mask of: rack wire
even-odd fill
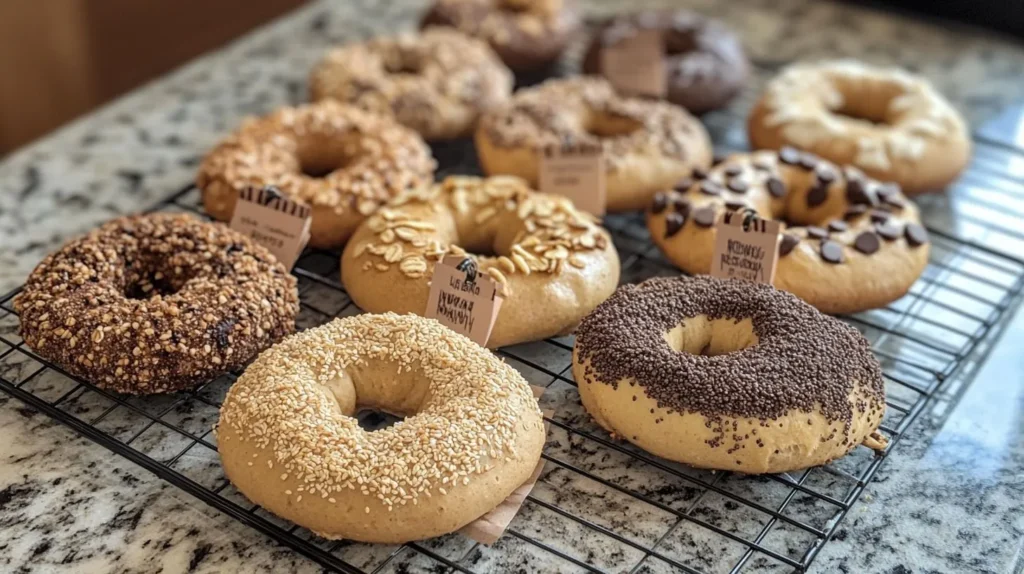
[[[402,545],[374,545],[326,540],[274,516],[245,499],[223,476],[211,429],[226,391],[240,373],[226,374],[191,391],[151,397],[132,397],[109,392],[76,378],[34,353],[19,337],[13,299],[20,289],[0,297],[0,389],[239,521],[316,561],[329,571],[353,573],[537,571],[734,573],[742,571],[805,571],[934,394],[952,377],[1018,301],[1024,284],[1024,261],[986,245],[993,244],[1012,252],[1024,236],[1006,221],[1005,211],[1024,213],[1024,178],[1007,167],[1024,161],[1024,151],[1004,142],[977,137],[975,159],[967,174],[941,199],[925,199],[924,211],[933,239],[930,264],[908,294],[887,307],[843,318],[866,335],[885,370],[888,409],[881,427],[890,444],[881,454],[862,447],[826,466],[788,474],[754,477],[694,469],[658,458],[610,436],[592,422],[582,408],[570,370],[572,336],[503,348],[497,351],[532,384],[547,387],[540,403],[556,413],[550,417],[542,477],[503,537],[489,548],[458,534]],[[298,327],[308,329],[337,317],[360,313],[339,283],[339,252],[307,249],[295,267],[302,299]],[[622,283],[679,273],[652,245],[640,214],[622,214],[605,218],[622,261]],[[775,66],[762,64],[755,84],[735,106],[704,119],[723,150],[744,148],[742,114]],[[443,175],[479,172],[472,146],[466,141],[434,146]],[[188,211],[202,216],[197,189],[189,185],[160,203],[153,211]],[[361,421],[368,426],[382,422],[371,413]]]

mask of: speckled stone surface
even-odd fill
[[[16,287],[39,260],[65,240],[119,214],[143,209],[190,182],[201,155],[247,114],[261,114],[278,105],[303,101],[307,70],[329,45],[413,26],[424,5],[418,1],[383,2],[319,1],[192,63],[2,160],[0,175],[0,291]],[[971,364],[915,423],[814,563],[811,572],[1018,572],[1024,533],[1024,376],[1017,343],[1024,335],[1024,314],[1017,314],[985,363]],[[0,392],[0,572],[321,572],[322,568],[36,412]],[[752,539],[764,530],[763,545],[797,561],[807,546],[807,533],[732,500],[731,493],[775,508],[790,490],[776,482],[672,467],[674,474],[587,441],[553,424],[545,451],[553,460],[511,528],[523,537],[535,537],[570,556],[605,571],[680,572],[671,562],[710,572],[725,572],[745,554],[744,546],[679,518],[683,514]],[[798,58],[846,56],[905,66],[929,76],[975,124],[1024,97],[1024,49],[1016,42],[967,28],[945,28],[850,6],[807,0],[694,0],[686,4],[727,20],[740,31],[754,60],[769,65]],[[425,548],[476,572],[577,572],[581,567],[509,535],[487,549],[458,534],[423,543]],[[334,552],[366,571],[385,563],[384,572],[446,571],[420,554],[387,546],[345,544]],[[554,420],[598,432],[580,406],[574,387],[536,368],[510,360],[533,383],[550,387],[542,401],[559,409]],[[548,342],[518,348],[548,372],[568,373],[569,351]],[[217,417],[212,408],[188,402],[164,414],[202,434]],[[179,460],[198,476],[215,481],[219,470],[213,449],[200,449]],[[114,412],[103,420],[107,432],[149,440],[143,421]],[[6,379],[23,380],[39,367],[17,352],[0,361]],[[816,505],[795,497],[785,514],[825,527],[827,519]],[[72,387],[66,379],[49,372],[32,380],[34,391],[56,397]],[[822,469],[801,477],[820,491],[843,494],[841,482]],[[95,397],[75,395],[64,405],[75,414],[100,413],[107,405]],[[753,555],[743,571],[784,572],[791,568],[769,557]],[[307,289],[302,296],[337,311],[352,309],[336,296]],[[549,503],[622,536],[613,538],[548,509]],[[949,218],[946,207],[972,193],[970,187],[955,199],[926,199],[935,216]],[[594,15],[622,9],[620,3],[606,0],[587,3]],[[715,486],[716,492],[678,478],[689,473]],[[989,155],[1020,176],[1020,161]],[[950,228],[969,231],[970,220],[952,219]],[[0,330],[9,330],[13,320],[0,314]],[[155,398],[144,407],[158,410],[166,404]],[[644,502],[624,494],[622,489],[643,494]],[[663,6],[672,2],[644,1],[636,4]],[[865,463],[853,456],[845,465]]]

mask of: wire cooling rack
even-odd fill
[[[952,376],[1017,301],[1024,285],[1024,262],[1007,254],[1024,242],[1012,220],[1024,212],[1024,178],[1019,174],[1024,152],[1006,143],[979,137],[971,170],[945,195],[925,198],[923,207],[933,240],[930,265],[908,295],[884,308],[843,318],[866,335],[885,370],[888,409],[880,430],[891,439],[887,450],[877,454],[864,447],[826,466],[788,474],[754,477],[694,469],[658,458],[610,437],[583,412],[570,370],[572,336],[503,348],[497,351],[532,384],[546,387],[541,407],[553,409],[544,455],[545,471],[505,535],[489,548],[458,534],[402,545],[373,545],[322,539],[253,505],[227,482],[221,470],[211,429],[226,391],[239,373],[228,374],[188,392],[150,397],[119,396],[70,376],[34,353],[18,336],[13,300],[17,290],[0,298],[0,388],[212,506],[318,562],[329,571],[360,573],[399,572],[666,572],[709,573],[805,571],[931,397]],[[298,325],[307,328],[359,312],[338,282],[340,253],[309,249],[296,265],[302,303]],[[622,262],[622,282],[636,282],[652,276],[678,274],[651,243],[640,213],[606,217]],[[742,114],[774,66],[763,66],[755,84],[731,110],[703,118],[722,150],[744,148]],[[473,149],[466,141],[434,147],[443,175],[479,172]],[[153,210],[200,212],[198,191],[190,186],[167,198]],[[371,412],[363,424],[380,423]]]

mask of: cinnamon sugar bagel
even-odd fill
[[[433,320],[407,315],[384,314],[343,318],[291,337],[261,355],[231,387],[224,402],[217,428],[218,447],[226,475],[244,495],[268,510],[327,538],[396,544],[451,533],[494,508],[530,477],[538,462],[546,435],[536,400],[523,376],[492,354]],[[364,407],[408,417],[392,426],[369,433],[351,415]]]
[[[673,263],[690,274],[710,272],[715,238],[714,223],[725,210],[751,209],[765,219],[782,219],[790,224],[781,237],[774,286],[795,294],[826,314],[851,313],[883,306],[905,295],[927,265],[929,255],[928,232],[921,226],[916,206],[902,195],[897,186],[872,180],[856,168],[839,166],[791,148],[785,148],[778,153],[767,151],[733,155],[707,172],[699,171],[670,190],[656,195],[646,217],[653,240]]]
[[[575,0],[436,0],[421,22],[422,27],[451,26],[469,35],[487,41],[508,67],[516,71],[526,72],[538,70],[550,65],[559,58],[583,23]]]
[[[853,165],[874,178],[899,184],[906,193],[913,194],[941,189],[954,180],[967,165],[971,151],[970,137],[964,119],[926,80],[895,68],[877,68],[853,60],[792,65],[771,81],[749,117],[748,130],[751,143],[755,148],[777,149],[789,145],[811,152],[836,163]]]
[[[876,431],[886,409],[882,371],[863,336],[847,324],[822,314],[795,297],[770,286],[738,280],[723,280],[706,277],[654,278],[638,285],[625,285],[584,320],[577,333],[573,357],[573,371],[584,407],[604,429],[658,456],[699,467],[755,474],[785,472],[822,464],[842,456],[860,444],[881,450],[888,441]]]
[[[709,137],[702,125],[682,108],[668,103],[619,96],[604,79],[590,77],[548,80],[537,87],[517,91],[509,102],[488,113],[481,119],[475,138],[480,163],[487,175],[506,174],[519,176],[535,187],[539,182],[539,148],[570,142],[602,146],[606,168],[606,200],[608,212],[643,208],[657,191],[667,188],[689,174],[693,168],[707,168],[712,162],[712,152]]]
[[[43,260],[32,273],[14,303],[20,318],[20,334],[35,352],[65,370],[102,388],[129,394],[163,393],[185,389],[241,367],[260,351],[293,331],[298,308],[296,281],[268,250],[223,224],[206,222],[185,214],[155,214],[119,218],[66,245]]]
[[[265,117],[245,121],[238,131],[222,142],[207,155],[199,169],[196,183],[201,190],[205,211],[224,222],[230,220],[240,190],[248,186],[274,186],[288,196],[310,205],[312,209],[310,246],[328,248],[342,246],[356,226],[398,191],[430,182],[435,165],[428,148],[416,133],[387,117],[328,100],[292,108],[282,108]]]
[[[402,194],[361,225],[343,253],[341,265],[342,282],[355,304],[370,312],[390,311],[421,314],[426,311],[430,282],[436,263],[448,254],[473,258],[479,270],[503,285],[505,296],[487,346],[497,347],[570,333],[582,317],[614,291],[619,277],[619,258],[606,231],[597,225],[591,215],[576,210],[566,198],[532,192],[520,178],[448,177],[441,184]],[[496,255],[476,255],[468,252],[492,253]]]
[[[507,99],[512,90],[512,74],[485,43],[447,28],[433,28],[418,34],[403,34],[395,37],[377,38],[333,50],[314,68],[310,80],[310,93],[313,100],[330,98],[379,113],[393,114],[398,122],[416,131],[429,140],[442,140],[470,136],[480,113]]]

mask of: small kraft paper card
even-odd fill
[[[666,70],[663,39],[661,31],[650,29],[632,30],[622,35],[612,44],[605,47],[601,52],[600,63],[602,74],[618,91],[625,94],[661,98],[665,96],[667,91]]]
[[[602,147],[597,144],[571,144],[547,145],[539,149],[540,159],[539,187],[541,192],[568,197],[577,208],[597,216],[605,214],[605,161]]]
[[[504,296],[500,285],[485,273],[479,273],[475,261],[470,258],[448,255],[435,267],[430,286],[425,316],[436,320],[455,331],[467,336],[481,346],[485,346],[495,323]]]
[[[230,223],[230,227],[250,237],[257,243],[267,248],[290,271],[310,237],[311,211],[309,206],[288,198],[271,185],[261,188],[247,187],[240,191]]]
[[[715,224],[716,235],[710,275],[720,278],[737,278],[760,283],[773,284],[778,256],[777,245],[781,230],[781,222],[762,219],[752,212],[732,211],[724,214]]]

